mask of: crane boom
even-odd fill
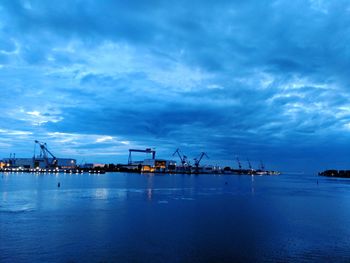
[[[186,165],[187,161],[187,156],[183,155],[181,155],[180,150],[178,147],[175,152],[173,154],[174,157],[176,154],[179,156],[181,163],[183,167]]]
[[[209,158],[207,154],[204,152],[202,152],[198,158],[194,159],[195,163],[195,166],[198,167],[199,167],[199,165],[201,161],[204,156],[208,158]]]
[[[46,168],[49,168],[53,166],[53,167],[57,166],[57,159],[53,154],[52,152],[48,150],[47,145],[45,142],[41,142],[37,140],[33,141],[40,146],[40,157],[43,158],[46,164]],[[49,160],[49,156],[53,157],[52,158],[52,162],[50,164]],[[35,156],[34,157],[35,159]]]
[[[248,165],[250,170],[252,170],[252,166],[249,159],[247,159]]]
[[[180,153],[179,148],[177,148],[175,152],[174,152],[172,156],[175,156],[177,154],[179,157],[182,164],[183,160],[183,159]]]

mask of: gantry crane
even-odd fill
[[[39,158],[42,158],[44,161],[46,165],[46,168],[57,167],[57,158],[48,150],[47,145],[46,143],[35,140],[35,145],[38,144],[40,148],[40,151]],[[52,161],[50,163],[49,159],[49,155],[50,156],[52,157]],[[34,161],[36,157],[34,151]]]
[[[156,151],[151,149],[152,148],[146,148],[145,150],[135,149],[129,149],[129,151],[128,164],[132,164],[132,157],[131,153],[134,152],[150,153],[152,154],[152,159],[156,159],[155,158]]]

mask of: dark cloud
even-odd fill
[[[345,146],[350,129],[349,78],[347,70],[350,66],[348,42],[350,28],[349,5],[346,1],[224,1],[56,1],[4,0],[0,4],[0,81],[2,112],[0,118],[2,135],[14,148],[24,150],[27,141],[39,137],[52,142],[58,151],[75,156],[86,155],[101,160],[119,160],[111,153],[126,151],[127,147],[156,147],[161,154],[168,155],[179,146],[193,156],[205,149],[214,160],[233,160],[235,155],[246,156],[257,163],[262,157],[272,166],[282,169],[310,169],[310,162],[323,169],[326,158],[322,155],[334,150],[343,153],[338,164],[348,165]],[[67,137],[72,144],[71,151],[60,144]],[[22,132],[28,132],[19,139],[14,137]]]

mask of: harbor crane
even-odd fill
[[[195,165],[195,166],[198,170],[199,165],[201,161],[204,156],[208,158],[209,158],[207,154],[204,152],[202,152],[199,157],[194,159]]]
[[[261,159],[260,161],[260,166],[262,171],[266,170],[265,169],[265,167]]]
[[[184,167],[187,163],[187,156],[181,154],[180,150],[178,147],[175,152],[174,152],[172,156],[175,156],[177,154],[179,156],[181,163],[182,167]]]
[[[38,144],[40,148],[40,151],[39,158],[42,158],[44,161],[46,165],[46,168],[57,167],[57,158],[48,150],[47,145],[45,142],[41,142],[37,140],[35,140],[35,145]],[[52,160],[50,163],[49,159],[49,156],[51,156]],[[35,156],[35,151],[34,154],[34,161],[36,157]]]
[[[151,149],[152,148],[146,148],[145,150],[137,149],[129,149],[129,151],[128,164],[132,164],[132,152],[140,152],[148,154],[148,153],[152,154],[152,159],[156,159],[155,158],[156,151]]]
[[[252,166],[249,159],[247,157],[248,166],[250,170],[252,170]]]
[[[241,162],[240,161],[238,157],[236,157],[236,158],[238,165],[240,171],[242,168]]]

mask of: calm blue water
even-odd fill
[[[111,173],[102,175],[67,175],[1,174],[0,185],[0,262],[266,262],[307,262],[311,261],[334,262],[350,262],[350,180],[318,177],[314,175],[286,175],[266,177],[201,175],[197,176],[179,175],[151,176],[136,174]],[[57,182],[61,182],[61,187],[57,188]]]

